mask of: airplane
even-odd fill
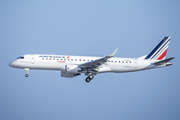
[[[81,56],[61,55],[57,55],[35,54],[28,54],[20,56],[9,64],[10,67],[24,69],[26,72],[25,77],[29,77],[29,70],[33,69],[42,70],[54,70],[61,71],[61,75],[62,77],[71,78],[83,74],[87,75],[86,82],[90,82],[94,77],[94,75],[96,75],[100,73],[105,73],[109,72],[114,73],[119,73],[132,72],[139,71],[156,68],[168,66],[172,65],[172,63],[168,62],[175,58],[173,57],[166,59],[165,59],[168,48],[170,41],[171,37],[164,37],[155,47],[150,53],[141,57],[137,58],[120,58],[114,57],[115,53],[117,52],[118,48],[111,54],[107,56],[103,57],[97,57]]]

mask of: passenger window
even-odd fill
[[[117,62],[116,60],[115,63]]]
[[[81,61],[81,59],[78,60]]]
[[[52,59],[55,60],[55,59],[56,58]]]
[[[120,61],[119,62],[120,64]]]
[[[113,62],[112,60],[111,62]]]
[[[57,60],[59,60],[58,58]]]
[[[50,59],[51,61],[51,58]]]
[[[69,59],[68,60],[69,62]]]
[[[66,59],[63,60],[66,61]]]
[[[85,60],[86,59],[82,60],[85,61]]]
[[[44,60],[44,58],[41,59]]]
[[[77,59],[74,60],[77,61]]]
[[[89,61],[88,59],[87,61]]]
[[[48,60],[48,58],[45,59]]]
[[[70,60],[73,61],[73,59]]]

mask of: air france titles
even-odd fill
[[[41,55],[38,57],[43,58],[47,58],[52,59],[50,58],[59,60],[59,59],[61,60],[56,62],[60,63],[65,63],[66,61],[65,62],[66,58],[65,56],[61,56],[49,55],[51,56],[47,55]]]

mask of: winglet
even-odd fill
[[[110,55],[109,56],[109,57],[113,57],[116,53],[118,49],[118,48]]]

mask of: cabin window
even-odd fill
[[[41,59],[44,60],[44,58]]]
[[[58,58],[57,60],[59,60]]]
[[[128,62],[131,63],[131,61]]]
[[[117,62],[116,60],[115,63]]]
[[[121,62],[124,63],[124,61]]]
[[[77,59],[74,60],[77,61]]]
[[[55,60],[55,59],[56,58],[52,59]]]
[[[120,64],[120,61],[119,62]]]
[[[86,59],[82,60],[85,61],[85,60]]]
[[[50,59],[51,61],[51,58]]]
[[[73,61],[73,59],[70,60]]]
[[[63,60],[66,61],[66,59]]]
[[[81,59],[78,60],[81,61]]]
[[[111,62],[113,62],[112,60]]]
[[[69,62],[69,59],[68,60]]]
[[[48,58],[45,59],[48,60]]]
[[[89,61],[88,59],[87,61]]]

